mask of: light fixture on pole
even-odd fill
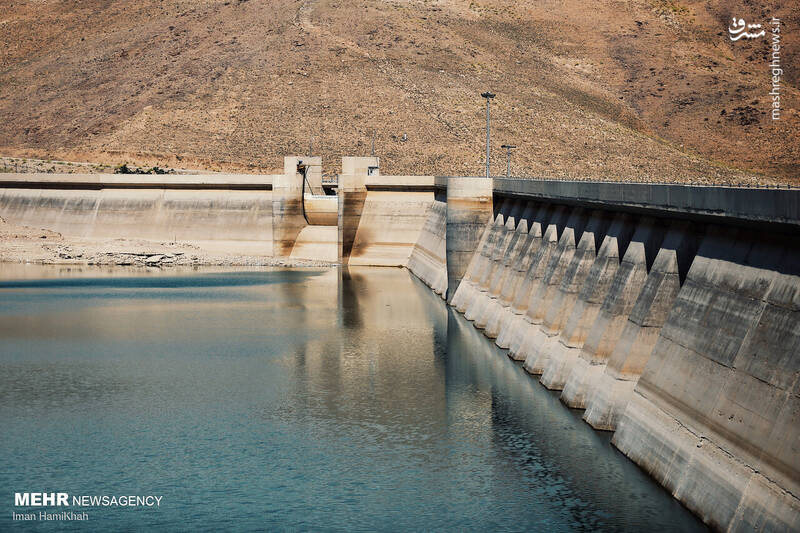
[[[511,150],[517,148],[517,147],[518,146],[505,144],[500,147],[507,150],[507,168],[506,177],[510,177],[510,162]]]
[[[482,97],[486,99],[486,177],[489,178],[490,176],[490,103],[492,99],[497,95],[488,91],[481,94]]]

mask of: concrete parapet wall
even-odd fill
[[[410,176],[388,175],[382,175],[380,176],[367,176],[364,184],[367,190],[394,191],[434,191],[437,187],[437,179],[433,176]]]
[[[271,190],[275,175],[214,174],[179,175],[171,174],[166,175],[110,174],[61,174],[32,173],[28,174],[0,174],[0,188],[51,189],[66,190],[70,189],[83,190],[118,189],[174,189],[207,190],[219,189],[226,190]]]
[[[596,182],[494,178],[494,194],[544,200],[549,202],[605,208],[612,206],[615,211],[648,212],[652,217],[659,213],[668,217],[690,216],[705,217],[705,221],[723,223],[738,221],[784,223],[800,229],[800,189],[761,189],[730,187],[626,183],[620,182]]]

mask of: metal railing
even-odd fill
[[[694,181],[642,181],[588,178],[576,177],[572,178],[546,177],[505,176],[492,176],[493,179],[502,179],[524,181],[553,181],[574,182],[603,184],[648,185],[661,185],[684,186],[707,187],[745,188],[754,189],[800,189],[800,185],[794,185],[789,183],[777,184],[768,184],[741,182],[729,183],[700,182]]]

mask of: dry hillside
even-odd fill
[[[497,93],[493,114],[493,172],[503,173],[506,161],[498,146],[508,141],[519,146],[512,159],[516,175],[646,180],[799,182],[800,140],[800,11],[796,2],[637,0],[626,1],[398,0],[138,0],[132,3],[107,0],[0,1],[0,155],[201,167],[255,172],[281,169],[283,154],[306,152],[311,137],[327,172],[336,172],[341,155],[368,155],[373,131],[385,173],[470,174],[483,172],[484,109],[479,93],[489,88]],[[769,114],[768,42],[764,39],[729,41],[726,31],[733,15],[764,24],[773,16],[783,20],[782,120],[772,121]]]

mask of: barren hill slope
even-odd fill
[[[306,152],[311,138],[327,172],[336,172],[341,155],[368,155],[373,131],[385,173],[476,174],[483,169],[484,106],[478,93],[491,88],[497,95],[493,108],[493,174],[506,171],[500,143],[516,143],[512,170],[518,175],[648,180],[800,182],[800,93],[797,88],[800,77],[800,10],[795,2],[633,0],[629,1],[325,0],[140,0],[136,2],[44,0],[2,2],[0,25],[0,155],[18,155],[260,171],[279,169],[285,154]],[[731,42],[726,31],[733,16],[764,24],[774,16],[782,20],[782,113],[779,122],[770,118],[767,38]]]

